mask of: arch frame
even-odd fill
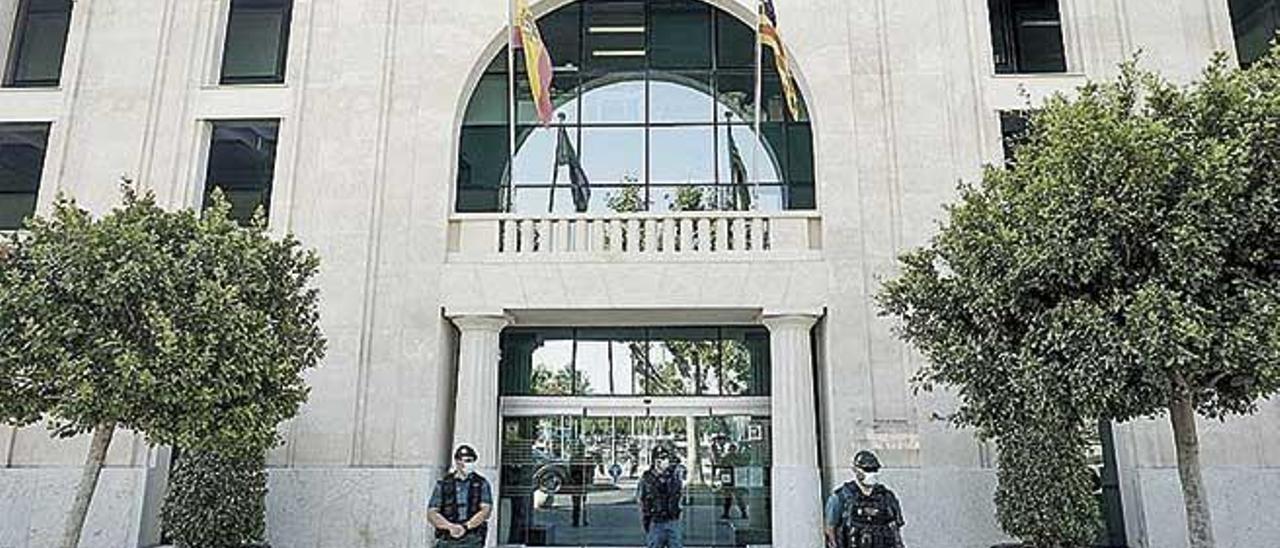
[[[459,160],[462,130],[469,105],[487,68],[509,42],[508,25],[504,22],[487,43],[476,62],[472,63],[456,100],[451,128],[451,147],[448,191],[447,196],[450,217],[458,217],[492,215],[491,213],[463,213],[457,211]],[[791,70],[796,86],[805,103],[805,108],[809,115],[814,160],[814,196],[815,210],[821,211],[824,201],[823,178],[820,174],[821,156],[821,126],[820,105],[811,100],[810,86],[791,46],[786,44],[786,52],[791,62]],[[740,0],[695,0],[732,16],[753,29],[758,25],[758,14]],[[533,0],[529,7],[537,20],[561,8],[583,0]],[[748,0],[754,3],[758,0]]]

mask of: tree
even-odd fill
[[[168,534],[178,548],[240,548],[264,540],[267,485],[265,453],[259,450],[185,452],[179,457],[162,507],[161,518]]]
[[[174,445],[189,451],[269,447],[276,442],[276,424],[294,415],[309,393],[301,374],[321,361],[325,344],[318,325],[318,291],[308,286],[318,267],[318,258],[291,237],[273,239],[260,221],[244,229],[228,218],[229,206],[219,195],[213,208],[201,215],[189,210],[166,212],[149,195],[139,196],[126,183],[123,205],[99,219],[60,196],[50,217],[30,220],[22,234],[11,237],[9,257],[0,264],[0,420],[19,427],[44,421],[56,437],[94,433],[61,546],[75,548],[103,462],[116,428],[143,433],[150,443]]]
[[[1280,143],[1280,50],[1246,70],[1231,69],[1219,55],[1196,83],[1180,87],[1127,64],[1115,81],[1085,85],[1074,98],[1055,96],[1032,116],[1027,138],[1010,169],[987,168],[980,186],[962,186],[959,201],[947,209],[947,220],[927,245],[900,258],[901,275],[885,284],[879,297],[884,313],[900,320],[900,334],[929,359],[915,379],[924,390],[940,384],[957,387],[961,405],[955,420],[991,437],[1010,436],[1039,417],[1032,412],[1048,390],[1065,419],[1121,421],[1168,414],[1174,433],[1191,547],[1213,546],[1209,512],[1200,471],[1196,413],[1211,419],[1251,413],[1280,388]]]

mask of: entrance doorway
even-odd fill
[[[677,456],[676,472],[684,478],[681,524],[686,545],[692,548],[768,546],[771,539],[771,408],[767,391],[768,335],[750,328],[538,330],[522,328],[503,333],[501,420],[498,539],[500,545],[616,548],[645,546],[637,489],[655,448],[664,447]],[[659,376],[682,370],[688,373],[671,380]],[[556,377],[568,381],[557,386]]]

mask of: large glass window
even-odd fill
[[[56,87],[59,83],[72,9],[73,0],[20,0],[16,15],[4,84],[9,87]]]
[[[34,214],[44,161],[49,130],[49,123],[2,123],[0,127],[0,230],[11,230],[20,228],[24,220]]]
[[[560,132],[564,132],[581,162],[590,189],[589,212],[756,209],[763,210],[814,209],[813,139],[806,111],[796,120],[789,113],[772,57],[765,54],[761,89],[762,135],[756,135],[755,118],[756,76],[755,35],[750,26],[698,0],[584,0],[557,10],[540,19],[539,26],[555,65],[551,95],[555,111],[550,129],[539,127],[521,52],[516,51],[516,153],[510,175],[507,169],[509,160],[507,60],[505,49],[489,66],[472,95],[462,129],[459,157],[457,212],[570,213],[576,211],[566,165],[556,162]]]
[[[502,334],[501,389],[504,396],[765,396],[769,393],[769,335],[763,327],[683,328],[592,328],[558,329],[512,328]]]
[[[636,489],[644,472],[651,467],[651,450],[662,445],[677,456],[677,472],[684,478],[681,520],[685,546],[716,547],[740,547],[769,544],[771,538],[769,469],[771,464],[769,418],[749,415],[617,416],[550,415],[506,418],[503,423],[500,495],[499,544],[511,546],[644,546],[644,534]]]
[[[274,173],[279,121],[274,120],[213,121],[212,135],[205,189],[205,208],[209,205],[214,189],[220,189],[232,206],[231,216],[242,223],[248,223],[260,208],[265,216],[269,211],[272,184]]]
[[[1041,73],[1064,72],[1067,70],[1060,13],[1058,0],[989,0],[990,19],[996,72],[1001,74],[1012,73]]]
[[[284,83],[292,0],[232,0],[229,15],[223,57],[221,83],[226,84],[253,83]]]
[[[1246,66],[1266,54],[1276,35],[1277,29],[1280,28],[1280,0],[1230,0],[1229,4],[1238,55],[1241,64]]]

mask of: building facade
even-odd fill
[[[679,453],[689,484],[684,524],[689,546],[818,546],[820,498],[848,477],[848,460],[859,449],[877,450],[907,515],[907,546],[984,548],[1002,542],[991,501],[996,477],[993,448],[944,422],[957,403],[947,393],[914,393],[909,379],[922,362],[877,314],[873,295],[900,253],[926,241],[960,181],[975,181],[986,164],[999,164],[1024,112],[1050,95],[1111,74],[1138,50],[1144,66],[1188,81],[1220,50],[1246,63],[1261,53],[1280,16],[1274,0],[776,0],[779,22],[800,96],[792,110],[771,50],[758,57],[752,0],[542,0],[531,3],[554,62],[551,124],[538,123],[520,53],[506,51],[507,1],[495,0],[0,0],[5,76],[0,93],[0,226],[9,230],[65,192],[97,212],[118,203],[120,177],[136,181],[169,207],[201,207],[217,187],[246,219],[260,208],[275,233],[293,232],[322,256],[323,323],[331,345],[323,367],[309,373],[312,396],[270,457],[269,540],[274,547],[419,547],[431,544],[424,505],[456,442],[479,448],[481,471],[497,483],[499,513],[490,540],[497,545],[624,547],[643,544],[632,490],[652,448],[663,445]],[[1186,545],[1169,424],[1155,420],[1100,428],[1096,469],[1108,519],[1103,545],[1160,548]],[[1259,547],[1279,544],[1280,404],[1270,402],[1254,417],[1202,424],[1207,479],[1219,546]],[[52,440],[43,428],[0,429],[0,547],[54,546],[88,440]],[[171,463],[170,451],[123,432],[113,442],[81,546],[106,548],[148,546],[162,541],[156,514]]]

